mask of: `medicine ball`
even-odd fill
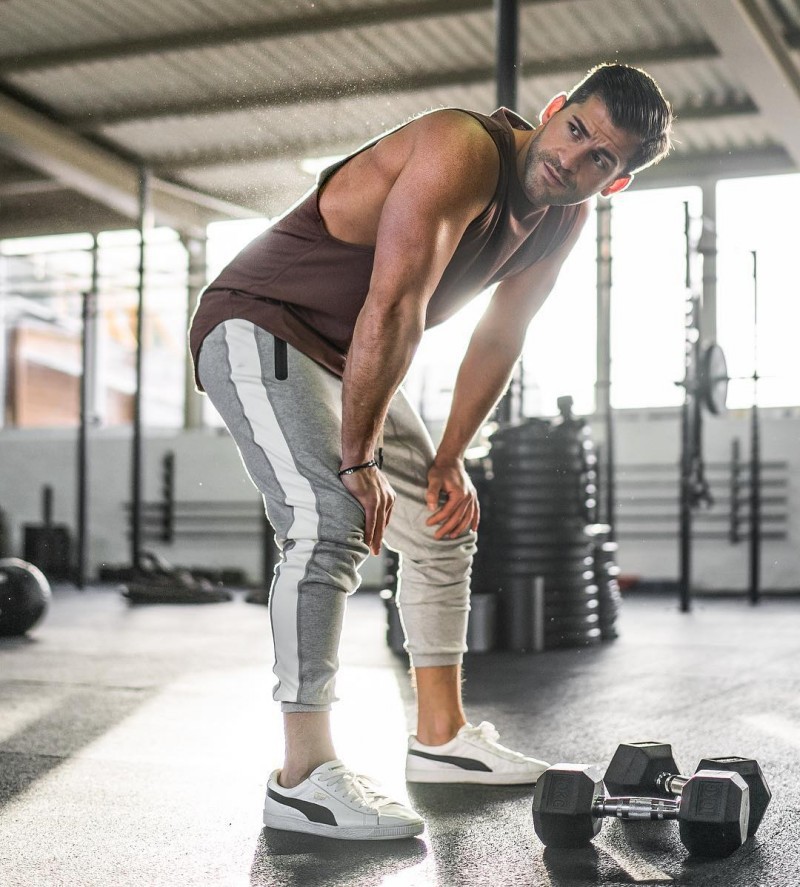
[[[11,636],[22,635],[35,625],[43,616],[48,608],[51,595],[49,584],[43,573],[35,566],[18,558],[0,559],[0,636]]]

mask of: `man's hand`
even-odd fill
[[[462,459],[455,458],[444,461],[435,461],[428,473],[428,484],[426,499],[429,510],[434,512],[425,523],[429,526],[440,524],[439,528],[435,531],[434,538],[439,539],[447,537],[454,538],[463,534],[469,528],[476,532],[479,522],[479,508],[476,490],[466,472]]]
[[[373,555],[379,555],[384,532],[389,521],[396,497],[395,493],[385,476],[377,467],[360,470],[352,474],[342,476],[341,481],[354,498],[361,504],[365,512],[365,524],[364,539]]]

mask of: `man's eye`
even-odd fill
[[[594,162],[599,166],[604,167],[605,165],[603,156],[597,153],[592,154]]]
[[[574,124],[570,123],[569,126],[570,131],[572,135],[577,135],[579,131],[578,130],[578,129]]]

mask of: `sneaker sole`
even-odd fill
[[[508,774],[480,771],[410,771],[406,770],[406,782],[431,784],[442,783],[482,784],[493,785],[534,785],[542,773],[532,776],[528,774]]]
[[[354,826],[347,827],[341,826],[334,826],[308,821],[301,821],[295,818],[270,815],[264,815],[263,824],[269,828],[280,830],[311,834],[319,836],[345,840],[376,840],[399,839],[413,837],[422,833],[424,829],[424,822],[398,826],[378,826],[374,827]]]

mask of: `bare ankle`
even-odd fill
[[[278,773],[277,782],[281,787],[290,789],[296,787],[305,780],[315,768],[307,769],[290,769],[285,767]]]
[[[453,739],[466,721],[461,720],[452,722],[445,724],[420,724],[417,729],[416,736],[418,741],[425,745],[436,746],[445,744]]]

